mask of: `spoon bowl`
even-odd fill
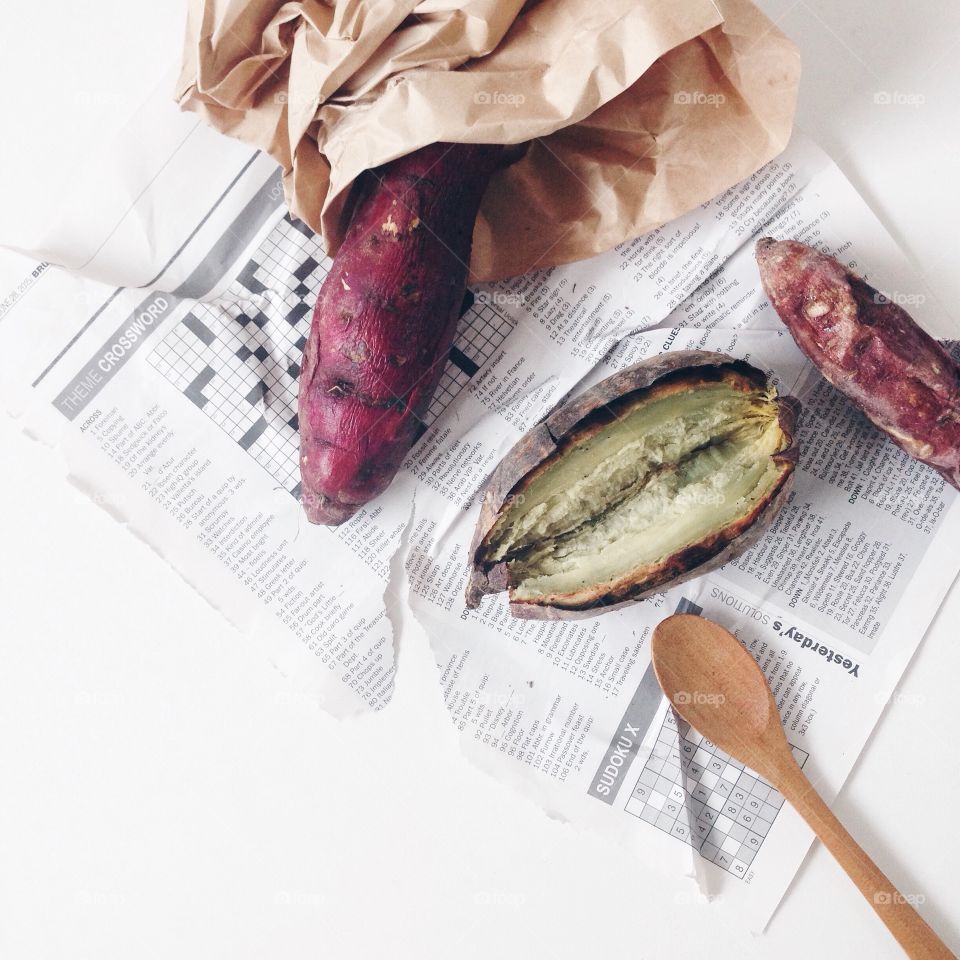
[[[678,714],[723,751],[745,763],[767,779],[777,776],[777,770],[770,767],[770,760],[789,750],[778,710],[766,678],[753,658],[740,642],[721,626],[704,618],[689,614],[676,614],[663,621],[654,631],[651,648],[654,671],[664,692]]]

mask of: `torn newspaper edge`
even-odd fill
[[[954,490],[887,441],[807,364],[773,314],[759,287],[751,246],[760,231],[819,244],[909,303],[921,322],[943,337],[955,330],[862,200],[820,150],[802,137],[755,175],[684,218],[590,260],[470,290],[451,358],[421,438],[390,491],[337,530],[307,525],[298,506],[296,382],[313,301],[327,266],[316,236],[284,211],[277,173],[270,160],[200,133],[167,138],[159,118],[150,147],[170,149],[122,220],[91,241],[93,276],[116,275],[124,244],[145,255],[132,275],[155,276],[145,288],[120,288],[4,253],[0,329],[4,400],[33,434],[61,446],[76,480],[150,543],[237,625],[258,639],[275,665],[334,714],[383,707],[390,699],[394,670],[392,633],[384,602],[408,602],[433,644],[442,695],[468,755],[498,778],[532,795],[547,810],[631,846],[655,869],[696,876],[701,888],[758,930],[766,924],[809,847],[811,835],[775,790],[674,718],[653,681],[647,647],[652,626],[673,609],[699,610],[733,630],[754,654],[775,687],[790,743],[828,801],[837,794],[959,569],[960,508]],[[727,567],[634,607],[576,623],[514,622],[497,596],[468,612],[463,601],[466,554],[484,478],[519,436],[571,391],[652,353],[689,348],[717,349],[752,361],[805,403],[796,491],[765,539]],[[390,570],[402,538],[409,596],[398,596]]]

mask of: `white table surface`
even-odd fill
[[[0,415],[2,542],[0,563],[0,955],[6,960],[148,958],[555,958],[898,957],[898,949],[825,852],[815,847],[764,937],[754,938],[693,897],[688,879],[671,882],[601,839],[547,818],[528,800],[477,771],[462,758],[443,708],[426,639],[408,624],[402,635],[396,701],[380,714],[338,723],[296,696],[259,653],[152,551],[67,483],[60,455],[24,436],[16,423]],[[960,6],[953,0],[762,1],[761,5],[800,44],[806,62],[798,122],[834,156],[927,275],[934,291],[960,317],[960,282],[954,221],[960,213]],[[182,34],[180,5],[52,3],[5,9],[4,132],[0,161],[6,219],[43,204],[45,173],[131,110],[168,66]],[[922,912],[960,952],[960,748],[952,728],[958,702],[960,589],[953,590],[835,807],[903,891],[925,897]],[[914,105],[874,103],[879,92],[905,95]],[[100,605],[104,582],[112,583],[110,611]]]

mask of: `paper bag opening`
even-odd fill
[[[362,172],[435,141],[529,144],[520,159],[494,176],[476,223],[471,264],[472,280],[492,280],[590,257],[675,218],[753,173],[786,146],[792,126],[800,68],[797,48],[747,0],[687,0],[665,6],[655,0],[608,0],[602,5],[576,0],[471,0],[458,4],[434,0],[298,0],[280,4],[265,0],[192,0],[178,98],[182,108],[199,112],[216,128],[265,150],[282,166],[288,208],[321,235],[331,255],[339,248],[347,226],[347,201],[352,184]]]

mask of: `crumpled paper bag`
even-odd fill
[[[440,0],[191,0],[183,68],[176,95],[182,107],[202,114],[216,128],[266,150],[282,167],[289,210],[322,234],[331,255],[338,248],[347,226],[344,210],[351,184],[361,172],[435,141],[529,143],[521,158],[494,176],[475,227],[471,274],[473,280],[495,279],[588,257],[677,217],[752,173],[784,148],[790,135],[799,76],[799,55],[793,44],[747,0],[468,0],[459,4]]]

